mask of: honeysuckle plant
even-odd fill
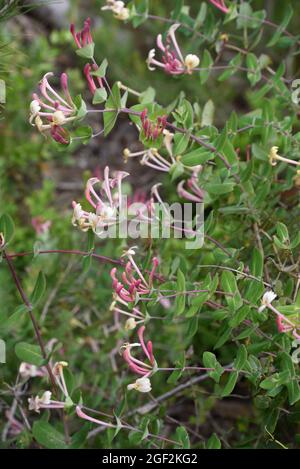
[[[4,168],[3,203],[0,220],[0,284],[4,296],[0,330],[9,350],[3,397],[3,445],[26,441],[28,447],[93,448],[107,447],[162,448],[299,448],[300,368],[300,237],[299,233],[300,147],[299,104],[296,79],[300,39],[297,29],[300,13],[289,1],[270,12],[255,9],[257,1],[175,0],[170,7],[145,0],[119,1],[107,0],[67,30],[51,38],[50,45],[56,43],[57,61],[48,53],[32,78],[28,92],[29,124],[17,105],[18,121],[7,133],[12,164],[8,158],[0,166]],[[10,134],[24,121],[26,136],[14,152]],[[59,158],[59,168],[66,166],[62,182],[52,183],[52,165]],[[214,423],[221,401],[226,415]],[[127,38],[134,38],[135,50],[126,51]],[[124,210],[127,217],[125,235],[121,237]],[[74,182],[71,164],[82,183]],[[198,225],[199,208],[204,218]],[[41,179],[44,187],[35,189]],[[30,144],[35,158],[30,159]]]

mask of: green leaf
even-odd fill
[[[44,362],[44,359],[41,353],[40,347],[36,345],[32,345],[24,342],[19,342],[15,347],[15,352],[17,356],[20,360],[37,366],[41,366]]]
[[[91,75],[101,78],[105,77],[106,73],[107,65],[108,67],[108,62],[106,58],[105,58],[100,65],[96,71],[95,69],[92,73],[91,71]]]
[[[186,166],[191,167],[203,164],[209,160],[214,158],[214,153],[205,149],[205,148],[200,147],[182,156],[180,160],[181,163]]]
[[[221,449],[222,445],[221,446],[221,442],[215,433],[214,432],[207,442],[206,448],[209,449]]]
[[[46,278],[43,272],[39,272],[36,283],[33,291],[30,297],[30,300],[33,306],[36,306],[39,302],[44,294],[46,289]]]
[[[89,59],[93,59],[94,55],[94,51],[95,45],[93,42],[81,48],[76,50],[76,54],[81,57]]]
[[[87,112],[87,108],[85,102],[82,98],[81,95],[77,95],[74,100],[74,103],[77,109],[76,118],[79,120],[81,120],[86,116]]]
[[[99,104],[105,102],[107,98],[107,93],[106,89],[102,87],[103,88],[100,88],[96,89],[95,93],[93,97],[92,103],[95,105],[95,104]]]
[[[213,124],[214,113],[215,111],[215,106],[212,100],[210,99],[209,99],[204,106],[202,113],[201,122],[201,127],[210,126]]]
[[[247,350],[245,346],[243,345],[241,345],[239,349],[235,361],[234,359],[234,363],[233,368],[239,371],[240,370],[242,370],[246,362],[247,358]]]
[[[118,115],[118,110],[120,109],[121,105],[121,101],[120,90],[117,83],[116,82],[113,86],[112,91],[107,100],[106,103],[105,107],[106,111],[103,115],[104,125],[104,135],[107,136],[113,128],[117,119]],[[107,111],[108,109],[113,111]]]
[[[188,134],[180,133],[175,133],[173,138],[174,142],[173,147],[173,152],[174,156],[176,156],[182,154],[186,149],[188,145],[189,141],[189,136]]]
[[[64,435],[62,434],[51,425],[47,422],[43,420],[38,420],[40,421],[35,421],[33,425],[32,430],[33,435],[37,442],[46,448],[53,449],[67,449],[68,447],[64,440]]]
[[[221,277],[221,284],[223,289],[225,293],[230,293],[230,296],[226,296],[226,300],[231,310],[235,310],[242,306],[242,300],[240,294],[238,290],[236,279],[234,274],[230,271],[223,271]]]
[[[201,69],[204,69],[200,71],[200,83],[203,84],[208,80],[210,73],[210,71],[214,61],[213,60],[210,53],[207,49],[205,49],[202,55],[200,66]]]
[[[203,363],[205,368],[210,368],[213,370],[209,371],[208,370],[208,375],[217,383],[218,383],[224,371],[223,367],[220,364],[213,353],[207,351],[203,353]]]
[[[3,214],[0,218],[0,235],[2,232],[2,234],[4,238],[5,245],[9,243],[13,237],[15,229],[13,220],[12,219],[9,215],[5,214]]]
[[[292,4],[287,3],[285,6],[284,10],[282,10],[285,14],[284,18],[281,24],[276,28],[275,33],[269,42],[268,41],[267,47],[273,47],[279,40],[284,30],[285,30],[293,16],[293,9],[291,5]]]
[[[89,126],[79,126],[81,127],[77,127],[72,135],[72,140],[74,136],[75,137],[80,138],[80,142],[84,145],[88,144],[90,140],[92,137],[92,128]]]
[[[251,274],[257,278],[262,278],[264,261],[261,251],[254,247],[253,251],[252,258],[250,266],[250,270]]]
[[[209,194],[216,195],[221,195],[226,194],[232,192],[235,186],[235,183],[230,183],[209,183],[205,185],[205,188]]]
[[[177,289],[177,294],[175,304],[175,316],[181,315],[184,312],[185,308],[186,295],[184,293],[186,289],[185,282],[185,277],[183,273],[180,269],[178,269],[177,274],[177,286],[176,291]]]
[[[188,434],[185,428],[186,427],[181,426],[176,428],[175,439],[177,440],[179,444],[178,447],[176,444],[175,448],[185,449],[189,449],[190,447],[189,435]]]
[[[232,372],[229,372],[229,375],[226,383],[221,395],[223,397],[229,396],[233,390],[236,384],[238,377],[238,372],[236,371]]]

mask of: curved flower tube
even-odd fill
[[[148,54],[147,63],[149,70],[152,71],[157,67],[161,68],[168,74],[174,75],[191,74],[195,68],[199,65],[200,61],[197,55],[189,54],[184,58],[176,39],[175,32],[181,24],[173,24],[168,31],[165,45],[163,42],[161,33],[158,35],[156,41],[158,49],[160,49],[162,57],[161,61],[155,60],[155,49],[151,49]]]
[[[72,99],[68,86],[68,77],[66,73],[62,73],[60,79],[61,87],[63,92],[63,96],[56,91],[49,83],[48,78],[54,75],[52,72],[47,72],[39,83],[40,97],[37,93],[33,93],[33,100],[30,104],[30,115],[29,120],[30,124],[36,127],[42,133],[45,131],[49,130],[53,139],[60,143],[65,144],[69,144],[69,133],[62,127],[66,124],[76,119],[76,107]]]
[[[106,227],[112,226],[118,222],[118,214],[122,207],[122,182],[123,178],[127,177],[128,173],[119,170],[114,178],[109,178],[109,167],[107,166],[104,171],[104,177],[103,181],[95,177],[89,179],[86,184],[85,195],[86,199],[95,211],[96,212],[89,212],[82,209],[81,204],[74,202],[72,203],[73,211],[72,224],[79,227],[83,231],[93,230],[96,235],[101,236]],[[100,191],[97,192],[93,186],[100,184]]]
[[[93,40],[91,34],[90,28],[91,22],[90,18],[87,18],[84,22],[84,26],[82,30],[76,33],[75,29],[75,25],[72,23],[70,26],[70,31],[73,37],[78,48],[80,49],[88,45],[89,44],[93,43]]]

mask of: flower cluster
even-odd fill
[[[201,166],[196,166],[198,167],[195,167],[191,176],[186,182],[188,190],[187,191],[184,187],[185,181],[181,180],[177,186],[177,192],[179,196],[193,202],[197,202],[199,203],[203,202],[204,194],[204,190],[199,187],[198,180],[198,175],[202,168]]]
[[[108,227],[116,224],[118,219],[118,213],[122,207],[122,180],[129,174],[122,171],[118,171],[115,177],[109,178],[109,167],[106,167],[104,171],[104,177],[103,181],[94,177],[89,179],[86,186],[85,195],[87,201],[93,208],[95,212],[88,212],[82,209],[81,204],[77,203],[73,200],[73,215],[72,222],[74,226],[78,226],[83,231],[88,231],[90,228],[99,237]],[[93,186],[100,184],[100,190],[97,192]]]
[[[149,294],[152,288],[154,276],[159,263],[157,258],[153,256],[152,263],[152,268],[146,280],[133,258],[134,253],[133,248],[127,252],[128,259],[129,259],[121,276],[122,282],[117,279],[117,268],[113,268],[111,271],[112,285],[116,295],[116,298],[121,300],[127,304],[138,300],[140,296]]]
[[[75,25],[72,23],[70,26],[70,31],[73,37],[78,48],[79,49],[86,47],[88,45],[93,43],[93,40],[91,34],[91,23],[90,18],[87,18],[84,22],[84,26],[82,30],[78,32],[75,31]]]
[[[62,409],[66,407],[69,403],[70,399],[63,373],[63,368],[68,366],[67,362],[61,361],[56,363],[52,369],[53,376],[54,376],[56,383],[61,391],[65,399],[64,401],[52,400],[52,394],[49,390],[44,392],[41,397],[37,396],[28,398],[29,410],[33,410],[38,413],[40,412],[40,409]]]
[[[107,1],[107,5],[102,7],[101,9],[104,10],[109,10],[113,12],[115,18],[121,20],[126,21],[129,17],[129,9],[125,7],[125,5],[123,1],[117,0],[105,0]]]
[[[152,71],[157,67],[162,68],[167,73],[172,75],[191,74],[199,65],[200,61],[198,56],[193,54],[189,54],[184,58],[176,39],[175,32],[181,24],[173,24],[168,31],[166,41],[166,46],[163,42],[161,33],[157,37],[157,46],[160,50],[162,55],[162,61],[155,60],[155,49],[151,49],[148,55],[147,62],[149,70]]]
[[[39,86],[41,97],[37,94],[33,92],[33,100],[30,104],[30,115],[29,120],[30,124],[34,126],[42,133],[49,130],[52,138],[59,143],[68,145],[69,141],[69,134],[63,126],[68,123],[75,120],[77,109],[71,97],[68,85],[68,78],[66,73],[62,73],[60,79],[61,87],[63,91],[64,97],[59,94],[49,83],[48,78],[53,76],[53,72],[47,72],[40,82]]]
[[[167,120],[166,116],[158,117],[156,122],[154,124],[147,116],[148,111],[146,107],[141,114],[141,116],[142,128],[146,139],[150,139],[154,141],[162,134],[166,126],[166,120]]]
[[[139,327],[138,333],[139,343],[127,343],[122,346],[123,351],[122,355],[131,370],[135,373],[142,376],[142,378],[138,378],[134,383],[128,385],[128,389],[130,390],[134,389],[140,392],[145,393],[151,391],[151,385],[149,377],[151,375],[155,372],[156,368],[156,362],[153,353],[153,349],[152,342],[148,340],[147,345],[144,340],[144,336],[145,326]],[[141,347],[145,357],[143,362],[131,355],[131,349],[136,347]]]

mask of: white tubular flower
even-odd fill
[[[111,10],[113,13],[115,18],[121,20],[126,21],[129,17],[129,9],[125,7],[125,5],[123,1],[119,0],[107,0],[107,5],[102,7],[101,10]]]
[[[3,233],[1,231],[0,234],[0,249],[4,247],[5,245],[5,238]]]
[[[131,317],[126,321],[125,326],[125,330],[127,331],[132,330],[136,328],[137,324],[136,320],[132,317]]]
[[[34,99],[30,104],[30,117],[29,121],[31,125],[35,125],[32,122],[35,117],[37,116],[41,109],[41,107],[38,100]]]
[[[23,361],[20,365],[19,370],[19,374],[20,374],[22,378],[27,378],[36,377],[38,374],[38,368],[34,365],[24,362]]]
[[[148,56],[146,61],[148,68],[150,71],[154,71],[155,69],[155,67],[151,66],[152,63],[155,56],[155,50],[154,48],[149,51]]]
[[[40,412],[40,408],[46,406],[50,405],[51,401],[51,397],[52,393],[49,391],[45,391],[42,396],[41,398],[37,396],[29,398],[28,400],[29,404],[29,410],[33,410],[38,413]]]
[[[146,377],[141,377],[143,378],[139,378],[133,383],[128,385],[127,388],[128,390],[132,390],[133,389],[142,393],[146,393],[151,391],[152,388],[151,385],[150,379]]]
[[[72,222],[73,226],[77,226],[77,222],[81,222],[79,221],[83,218],[84,212],[85,211],[83,211],[80,203],[74,203],[73,208],[73,213]]]
[[[52,121],[54,125],[62,125],[66,123],[66,118],[63,112],[59,110],[57,111],[55,111],[52,116]]]
[[[258,310],[260,312],[261,312],[272,303],[272,301],[278,296],[271,290],[266,292],[265,292],[263,296],[261,301],[261,305]]]
[[[278,153],[279,147],[275,146],[273,146],[270,150],[269,155],[269,159],[270,163],[272,166],[276,166],[278,157],[279,156]]]
[[[51,400],[51,395],[53,394],[49,391],[45,391],[40,399],[40,402],[45,405],[49,405]]]
[[[189,54],[185,57],[184,64],[188,73],[191,73],[193,69],[199,66],[200,60],[198,56],[193,54]]]

